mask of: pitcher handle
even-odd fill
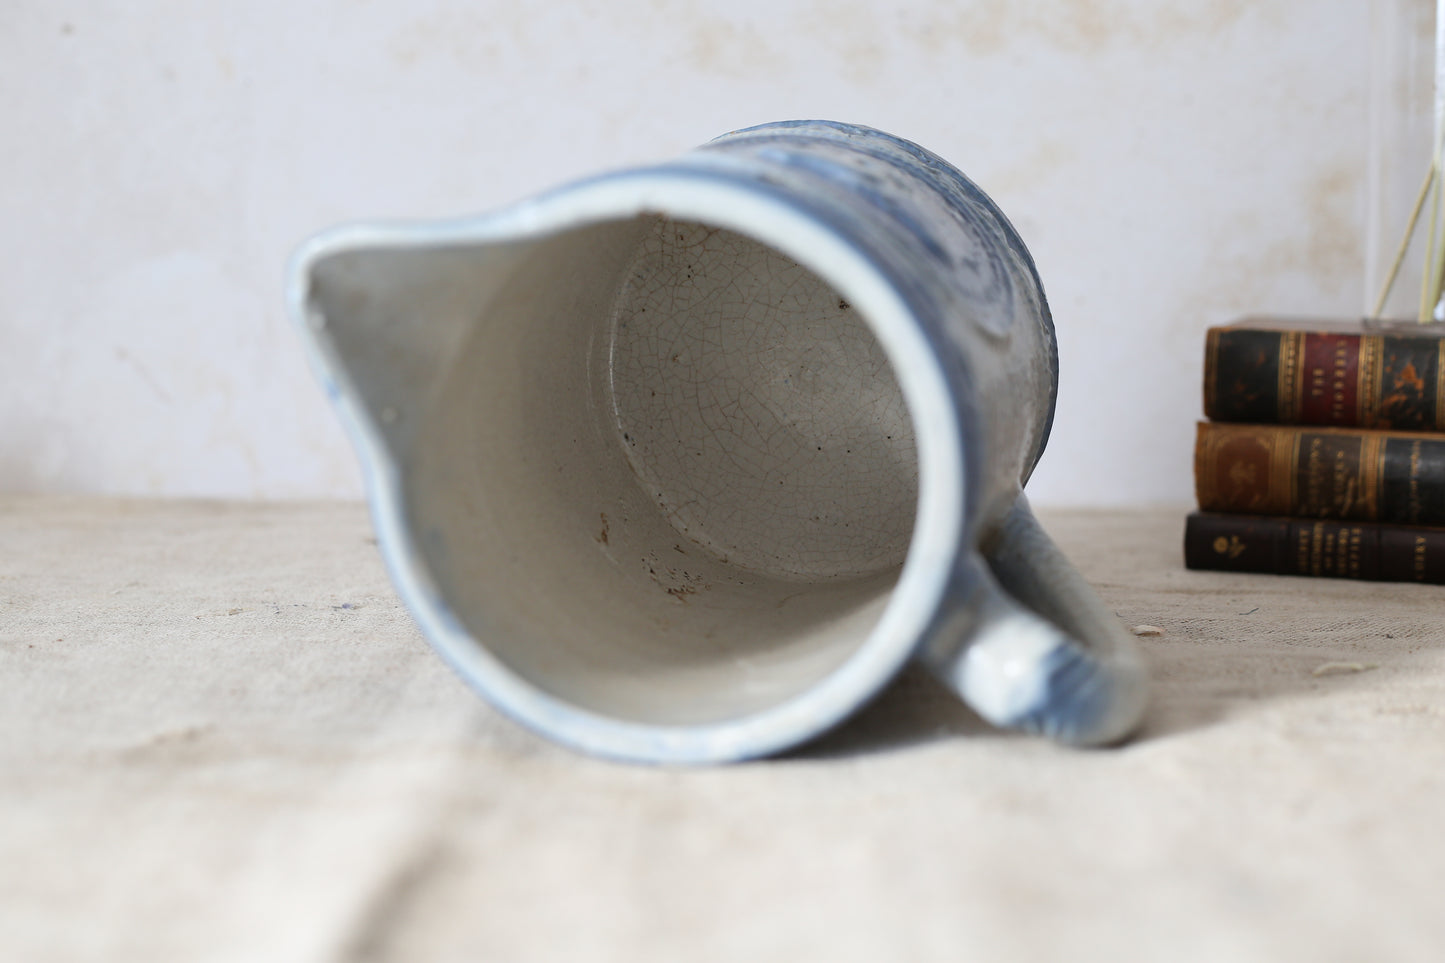
[[[1146,673],[1132,635],[1099,598],[1043,530],[1021,493],[997,532],[981,549],[981,554],[961,564],[951,605],[922,653],[923,662],[981,716],[995,725],[1043,734],[1069,745],[1102,745],[1120,741],[1138,725],[1147,700]]]

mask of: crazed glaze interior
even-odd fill
[[[882,612],[908,549],[914,521],[918,470],[912,425],[893,372],[862,314],[814,274],[758,242],[727,231],[651,215],[578,228],[513,248],[467,307],[469,329],[409,443],[402,489],[418,546],[450,610],[514,673],[570,704],[617,719],[655,725],[697,725],[736,719],[784,702],[835,670],[862,645]]]

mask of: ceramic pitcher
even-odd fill
[[[992,200],[948,163],[917,145],[866,127],[800,120],[729,133],[673,162],[592,177],[488,215],[434,223],[351,225],[312,238],[292,261],[288,296],[318,373],[361,456],[380,546],[397,589],[432,645],[482,696],[526,726],[584,752],[631,760],[693,763],[737,760],[787,749],[833,726],[875,696],[909,660],[921,659],[987,721],[1083,745],[1123,739],[1141,716],[1146,681],[1131,638],[1036,524],[1022,490],[1049,437],[1058,381],[1053,322],[1030,254]]]

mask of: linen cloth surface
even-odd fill
[[[1182,510],[1042,513],[1045,524],[1124,621],[1163,629],[1139,640],[1155,683],[1144,732],[1116,750],[1079,751],[989,729],[923,673],[910,669],[872,706],[826,738],[782,758],[713,769],[646,768],[582,758],[527,733],[480,702],[427,647],[387,583],[363,506],[351,503],[257,504],[11,497],[0,499],[0,959],[193,961],[650,960],[1438,960],[1445,956],[1445,832],[1445,588],[1187,572],[1181,565]]]

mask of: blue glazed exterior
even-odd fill
[[[954,403],[968,436],[962,445],[968,452],[967,519],[998,518],[1011,504],[1044,450],[1052,423],[1057,395],[1057,351],[1053,323],[1038,273],[1023,240],[994,202],[955,167],[917,144],[871,128],[828,121],[787,121],[743,129],[713,140],[683,162],[707,164],[715,156],[731,162],[718,167],[787,198],[846,237],[888,276],[949,373]]]

